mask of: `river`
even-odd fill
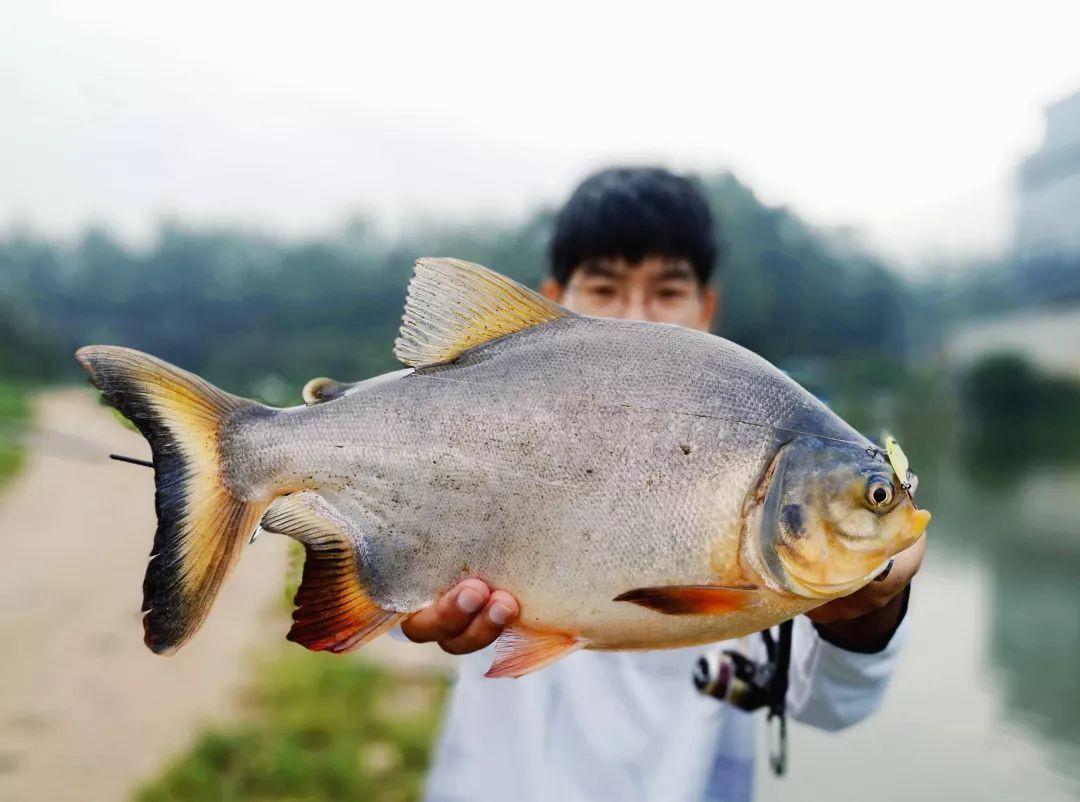
[[[951,802],[1030,799],[1045,802],[1080,799],[1080,466],[1061,457],[1048,464],[1023,453],[967,454],[957,436],[945,426],[907,450],[920,477],[919,502],[933,512],[927,560],[913,586],[909,640],[883,708],[868,721],[840,734],[821,733],[795,723],[790,731],[790,768],[786,778],[773,778],[763,760],[758,768],[758,798],[764,802],[783,800],[947,800]]]

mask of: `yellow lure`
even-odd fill
[[[908,482],[909,461],[896,439],[892,435],[888,435],[884,438],[885,444],[885,448],[889,461],[901,483],[906,485]]]

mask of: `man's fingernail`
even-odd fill
[[[474,588],[467,587],[458,593],[456,603],[458,607],[462,612],[470,614],[475,612],[480,609],[484,601],[483,595]]]
[[[509,621],[511,614],[511,610],[506,606],[500,603],[497,603],[492,605],[489,611],[489,617],[492,622],[499,626],[503,626]]]

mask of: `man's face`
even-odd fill
[[[715,295],[712,289],[700,286],[689,263],[683,259],[650,256],[632,264],[622,258],[589,260],[576,268],[565,287],[550,279],[541,284],[541,293],[577,313],[591,316],[670,323],[704,331],[709,329],[715,307]]]

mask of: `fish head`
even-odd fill
[[[767,482],[757,523],[756,566],[770,584],[805,598],[828,599],[849,594],[871,580],[886,566],[887,560],[915,543],[922,535],[930,520],[930,512],[916,508],[912,495],[917,479],[907,470],[902,480],[880,450],[872,446],[801,435],[781,448],[763,482]]]

